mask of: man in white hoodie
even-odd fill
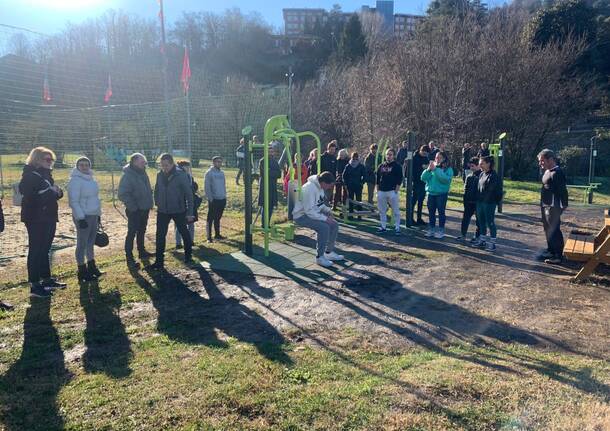
[[[324,172],[319,175],[314,175],[309,177],[307,182],[302,188],[302,194],[301,199],[296,202],[293,212],[293,218],[295,223],[299,226],[309,228],[313,230],[317,233],[317,248],[316,263],[324,267],[331,267],[334,261],[339,261],[344,259],[344,257],[334,252],[335,244],[339,228],[337,221],[333,218],[331,207],[326,205],[326,196],[325,191],[333,189],[336,180],[336,176],[329,172]]]

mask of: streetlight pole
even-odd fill
[[[288,107],[289,111],[288,114],[288,118],[291,123],[293,122],[292,113],[292,87],[294,74],[292,70],[292,66],[289,66],[289,70],[287,74],[285,75],[288,79],[288,102],[289,106]]]

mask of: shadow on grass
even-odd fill
[[[199,276],[192,280],[177,277],[166,270],[148,272],[150,280],[134,269],[131,273],[138,285],[143,288],[150,297],[159,314],[157,321],[157,330],[173,340],[191,344],[201,344],[226,348],[227,343],[218,337],[217,330],[240,341],[254,345],[260,354],[271,360],[286,364],[292,364],[291,358],[280,348],[285,339],[278,331],[257,313],[241,304],[237,298],[224,296],[214,281],[203,268],[197,268],[195,273]],[[202,291],[190,289],[200,283],[204,286]]]
[[[83,357],[84,370],[91,373],[102,372],[113,378],[123,378],[131,374],[129,363],[132,355],[130,341],[126,333],[125,328],[118,314],[121,304],[121,296],[118,290],[107,293],[101,293],[98,281],[94,281],[87,283],[80,283],[80,303],[84,310],[86,319],[86,326],[84,336],[86,351]]]
[[[64,422],[57,404],[57,396],[63,386],[70,380],[71,376],[65,365],[58,334],[52,324],[50,313],[50,298],[32,298],[30,306],[26,312],[24,323],[24,339],[21,356],[0,379],[0,415],[1,421],[7,431],[18,430],[60,430],[64,428]]]

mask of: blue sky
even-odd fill
[[[43,33],[52,33],[63,28],[66,22],[78,23],[89,18],[96,17],[108,9],[120,9],[143,17],[156,18],[158,5],[157,0],[0,0],[0,24],[6,24],[14,26],[23,27]],[[340,3],[345,11],[353,11],[365,4],[374,6],[375,0],[219,0],[214,1],[204,0],[164,0],[167,21],[172,22],[181,15],[182,11],[207,11],[220,12],[231,7],[237,7],[245,12],[256,11],[262,14],[266,21],[277,28],[282,27],[282,8],[291,7],[317,7],[330,9],[334,3]],[[429,0],[395,0],[395,12],[423,14],[427,6]]]

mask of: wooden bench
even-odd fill
[[[610,264],[610,210],[607,210],[604,219],[604,226],[596,236],[574,232],[569,235],[564,247],[564,254],[566,258],[573,261],[586,262],[583,267],[574,278],[574,281],[581,281],[586,279],[592,274],[600,263]]]
[[[602,183],[591,183],[587,185],[567,185],[567,188],[570,188],[579,190],[583,190],[583,204],[591,204],[593,199],[593,191],[597,189],[601,184]]]

